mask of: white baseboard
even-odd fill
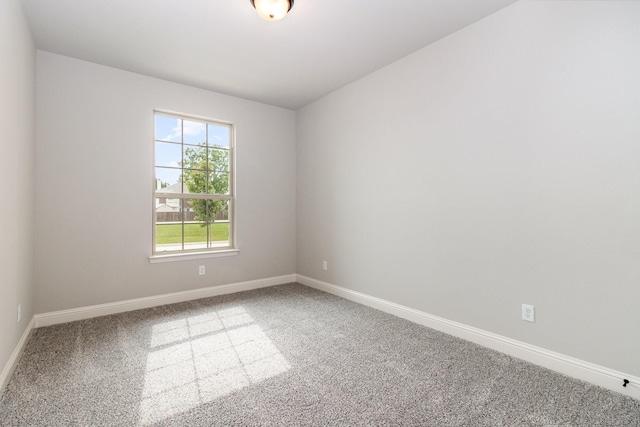
[[[466,325],[452,321],[391,302],[298,274],[296,278],[296,282],[303,284],[388,313],[431,328],[478,344],[527,361],[560,373],[640,400],[640,378],[539,347]],[[629,384],[623,388],[623,379],[629,380]]]
[[[23,333],[15,348],[0,374],[0,396],[1,396],[14,371],[27,343],[34,326],[35,320],[32,318]]]
[[[35,327],[41,327],[102,316],[114,314],[181,302],[216,296],[295,282],[295,274],[276,277],[216,286],[192,290],[134,299],[111,303],[90,306],[39,314],[35,314]]]
[[[634,376],[496,334],[436,316],[362,293],[298,274],[292,274],[270,278],[224,285],[105,304],[40,314],[34,316],[0,375],[0,391],[4,389],[27,342],[30,332],[34,328],[158,306],[244,291],[293,282],[297,282],[394,315],[431,328],[478,344],[527,361],[566,375],[640,400],[640,377]],[[622,387],[623,379],[629,380],[627,387]]]

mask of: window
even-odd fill
[[[233,126],[227,123],[160,112],[155,112],[154,165],[153,255],[183,254],[234,249],[233,230],[234,189],[233,176],[234,138]]]

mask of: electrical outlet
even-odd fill
[[[21,304],[18,304],[17,309],[17,322],[19,323],[21,320],[22,309],[21,308]]]
[[[326,260],[323,260],[322,267],[322,269],[326,271],[327,269],[328,271],[328,264]]]
[[[522,320],[531,322],[535,322],[535,314],[534,305],[522,304]]]
[[[199,266],[199,275],[205,275],[205,267],[206,266],[203,265]]]

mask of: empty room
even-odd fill
[[[640,426],[640,1],[596,0],[348,0],[114,0],[0,0],[0,225],[0,426],[227,426],[231,425],[550,426]]]

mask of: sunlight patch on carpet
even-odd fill
[[[238,306],[230,309],[221,310],[161,323],[153,326],[150,345],[151,349],[147,357],[144,384],[140,409],[140,422],[145,425],[157,422],[232,393],[243,388],[283,373],[290,369],[290,365],[262,329],[242,307]]]

